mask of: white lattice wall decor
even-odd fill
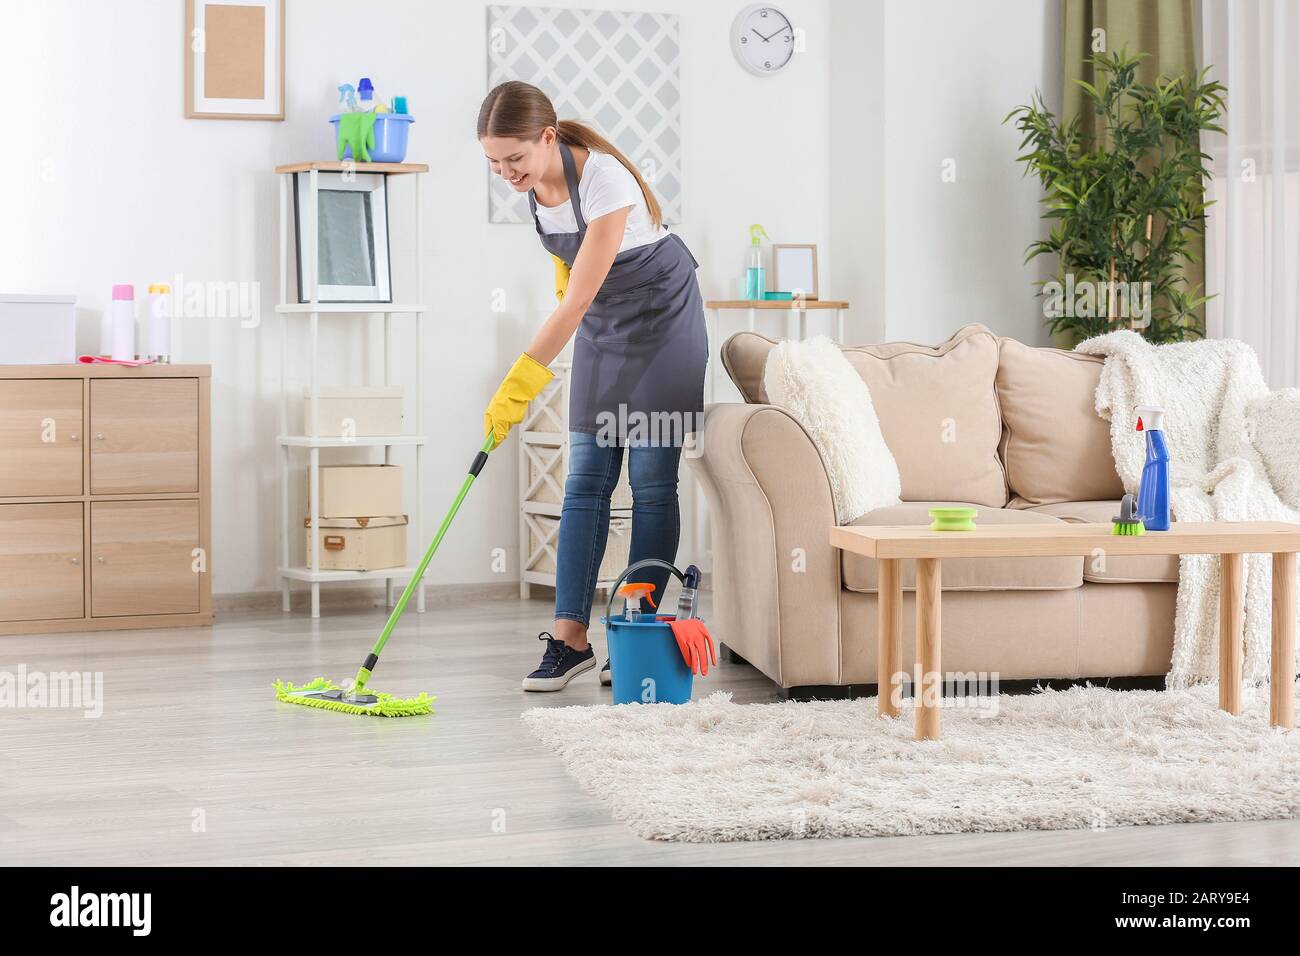
[[[560,118],[583,120],[611,141],[639,168],[659,199],[666,223],[680,223],[682,194],[678,17],[674,15],[644,12],[491,5],[487,8],[488,88],[510,79],[522,80],[538,86],[552,99]],[[489,171],[489,221],[495,223],[531,223],[527,199]]]

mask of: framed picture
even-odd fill
[[[310,173],[294,173],[294,211],[299,303],[311,302],[311,277],[304,274],[304,261],[310,261],[311,249],[316,251],[318,291],[317,302],[391,303],[392,299],[387,210],[386,175],[372,173],[348,173],[318,172],[316,211],[312,214]]]
[[[819,297],[817,256],[816,244],[785,244],[773,243],[772,248],[773,274],[773,290],[792,292],[796,298],[815,300]]]
[[[185,114],[186,118],[284,120],[285,0],[186,0],[185,35]]]

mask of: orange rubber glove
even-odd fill
[[[558,301],[562,301],[566,292],[570,274],[570,268],[563,260],[556,256],[552,255],[555,266],[555,293]]]
[[[503,380],[484,412],[484,434],[494,433],[494,447],[500,447],[512,426],[522,421],[526,413],[528,403],[537,396],[554,377],[554,373],[526,353],[522,353]]]

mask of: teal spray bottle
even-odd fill
[[[766,285],[765,272],[762,264],[761,245],[761,237],[771,239],[760,224],[749,225],[750,241],[748,256],[748,264],[745,275],[745,300],[763,300]]]

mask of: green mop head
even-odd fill
[[[322,676],[297,688],[292,683],[276,680],[274,686],[279,701],[358,715],[397,717],[428,715],[433,713],[432,702],[437,699],[424,693],[412,698],[400,699],[385,693],[363,694],[352,701],[343,689]]]

